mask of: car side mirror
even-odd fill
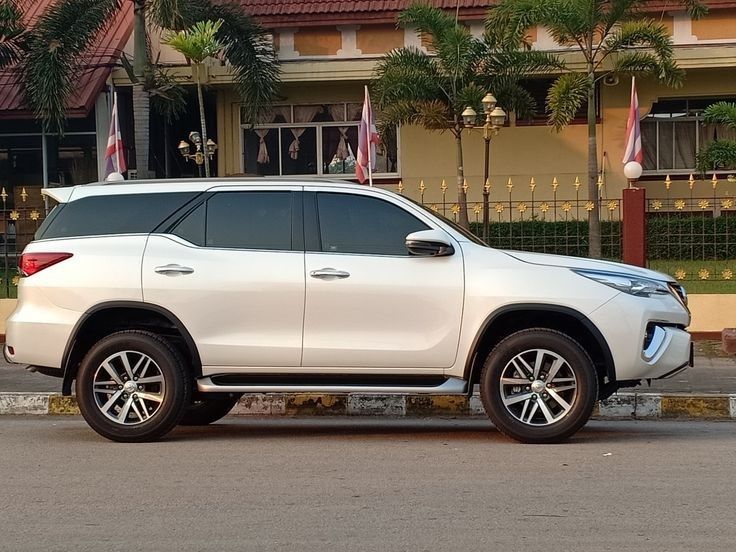
[[[449,237],[443,232],[439,230],[426,230],[411,233],[407,235],[405,245],[411,256],[422,256],[426,257],[433,256],[437,257],[453,255],[455,251]]]

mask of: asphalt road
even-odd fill
[[[479,420],[334,419],[234,420],[208,428],[178,428],[165,442],[137,445],[114,444],[98,437],[78,418],[1,417],[0,428],[0,550],[187,551],[203,550],[496,551],[508,550],[581,551],[635,550],[652,551],[732,550],[736,535],[736,423],[628,422],[593,422],[567,445],[525,446],[503,440],[487,421]]]

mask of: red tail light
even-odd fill
[[[30,276],[42,270],[67,259],[73,256],[71,253],[63,253],[56,252],[52,253],[25,253],[21,255],[19,262],[19,268],[22,276]]]

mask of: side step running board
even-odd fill
[[[449,378],[438,386],[406,386],[371,384],[364,385],[356,384],[341,385],[331,384],[322,385],[288,384],[269,384],[265,383],[253,384],[218,384],[212,381],[211,376],[197,379],[197,387],[200,392],[264,393],[355,393],[378,394],[454,394],[461,395],[467,392],[467,381],[457,378]]]

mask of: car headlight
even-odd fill
[[[671,293],[667,283],[638,276],[631,274],[623,274],[585,270],[574,269],[573,272],[628,294],[639,296],[648,297],[652,295],[665,294]]]

